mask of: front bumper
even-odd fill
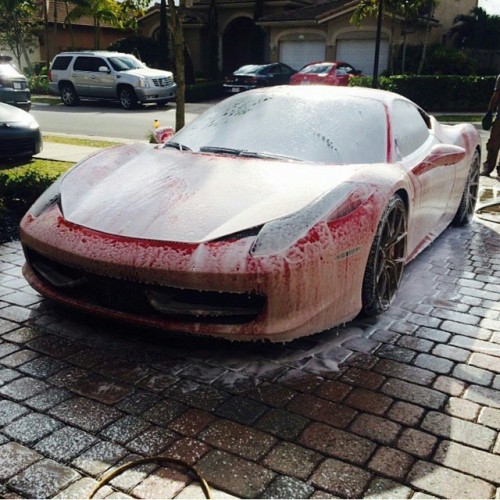
[[[98,315],[146,326],[188,333],[211,335],[237,340],[267,339],[273,341],[283,341],[318,332],[351,319],[359,312],[361,306],[359,289],[363,272],[346,275],[346,266],[364,269],[365,253],[358,252],[348,259],[339,259],[335,245],[325,249],[324,240],[332,238],[326,223],[320,229],[329,233],[304,243],[302,249],[294,248],[290,255],[253,258],[249,253],[253,238],[193,245],[123,238],[97,232],[70,223],[64,220],[55,204],[36,219],[27,214],[21,224],[21,239],[27,260],[23,272],[29,283],[43,295],[65,305]]]
[[[140,102],[147,103],[163,102],[175,99],[177,91],[177,86],[174,82],[174,84],[168,87],[161,87],[157,86],[145,88],[135,88],[135,92],[137,97]]]
[[[42,150],[42,137],[39,129],[33,129],[14,127],[2,127],[0,130],[0,158],[10,158],[29,157],[38,153]]]
[[[4,88],[0,88],[0,101],[10,105],[18,107],[26,111],[30,111],[31,107],[31,95],[29,90],[25,89],[20,90],[3,87]]]

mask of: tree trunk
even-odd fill
[[[428,43],[429,36],[431,28],[431,20],[433,16],[435,9],[435,4],[433,4],[431,9],[428,15],[424,41],[421,58],[418,68],[417,73],[419,76],[422,72],[425,61]]]

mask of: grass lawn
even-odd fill
[[[122,143],[118,142],[106,141],[95,139],[91,139],[76,137],[72,137],[53,135],[43,135],[44,142],[50,142],[64,144],[95,147],[104,148],[116,145]]]

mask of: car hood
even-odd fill
[[[166,77],[168,78],[174,76],[171,72],[158,69],[150,68],[140,68],[136,69],[133,69],[120,72],[139,77],[148,77],[153,78]]]
[[[0,103],[0,124],[16,123],[21,122],[35,122],[35,119],[30,114],[23,110],[19,108],[9,105],[5,103]]]
[[[108,149],[89,158],[67,174],[61,185],[61,203],[65,219],[73,223],[105,233],[134,238],[197,243],[216,239],[257,226],[301,210],[330,189],[350,179],[359,166],[312,164],[299,162],[227,157],[178,151],[170,148],[160,149],[148,144],[135,144]]]

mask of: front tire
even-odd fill
[[[362,295],[363,312],[368,315],[378,315],[388,309],[399,287],[403,273],[406,258],[407,238],[407,216],[405,204],[398,195],[394,195],[390,200],[382,215],[371,247],[363,280]]]
[[[478,151],[476,150],[473,155],[467,179],[459,206],[455,215],[452,221],[452,225],[457,226],[463,226],[469,223],[472,219],[475,212],[475,207],[477,202],[479,186],[480,162],[480,156]]]
[[[79,98],[74,87],[71,83],[63,83],[60,87],[60,96],[63,103],[67,106],[75,106],[79,104]]]
[[[119,96],[120,103],[123,109],[128,110],[136,108],[138,104],[138,100],[136,95],[134,91],[131,87],[125,86],[119,89],[119,93],[118,98]]]

